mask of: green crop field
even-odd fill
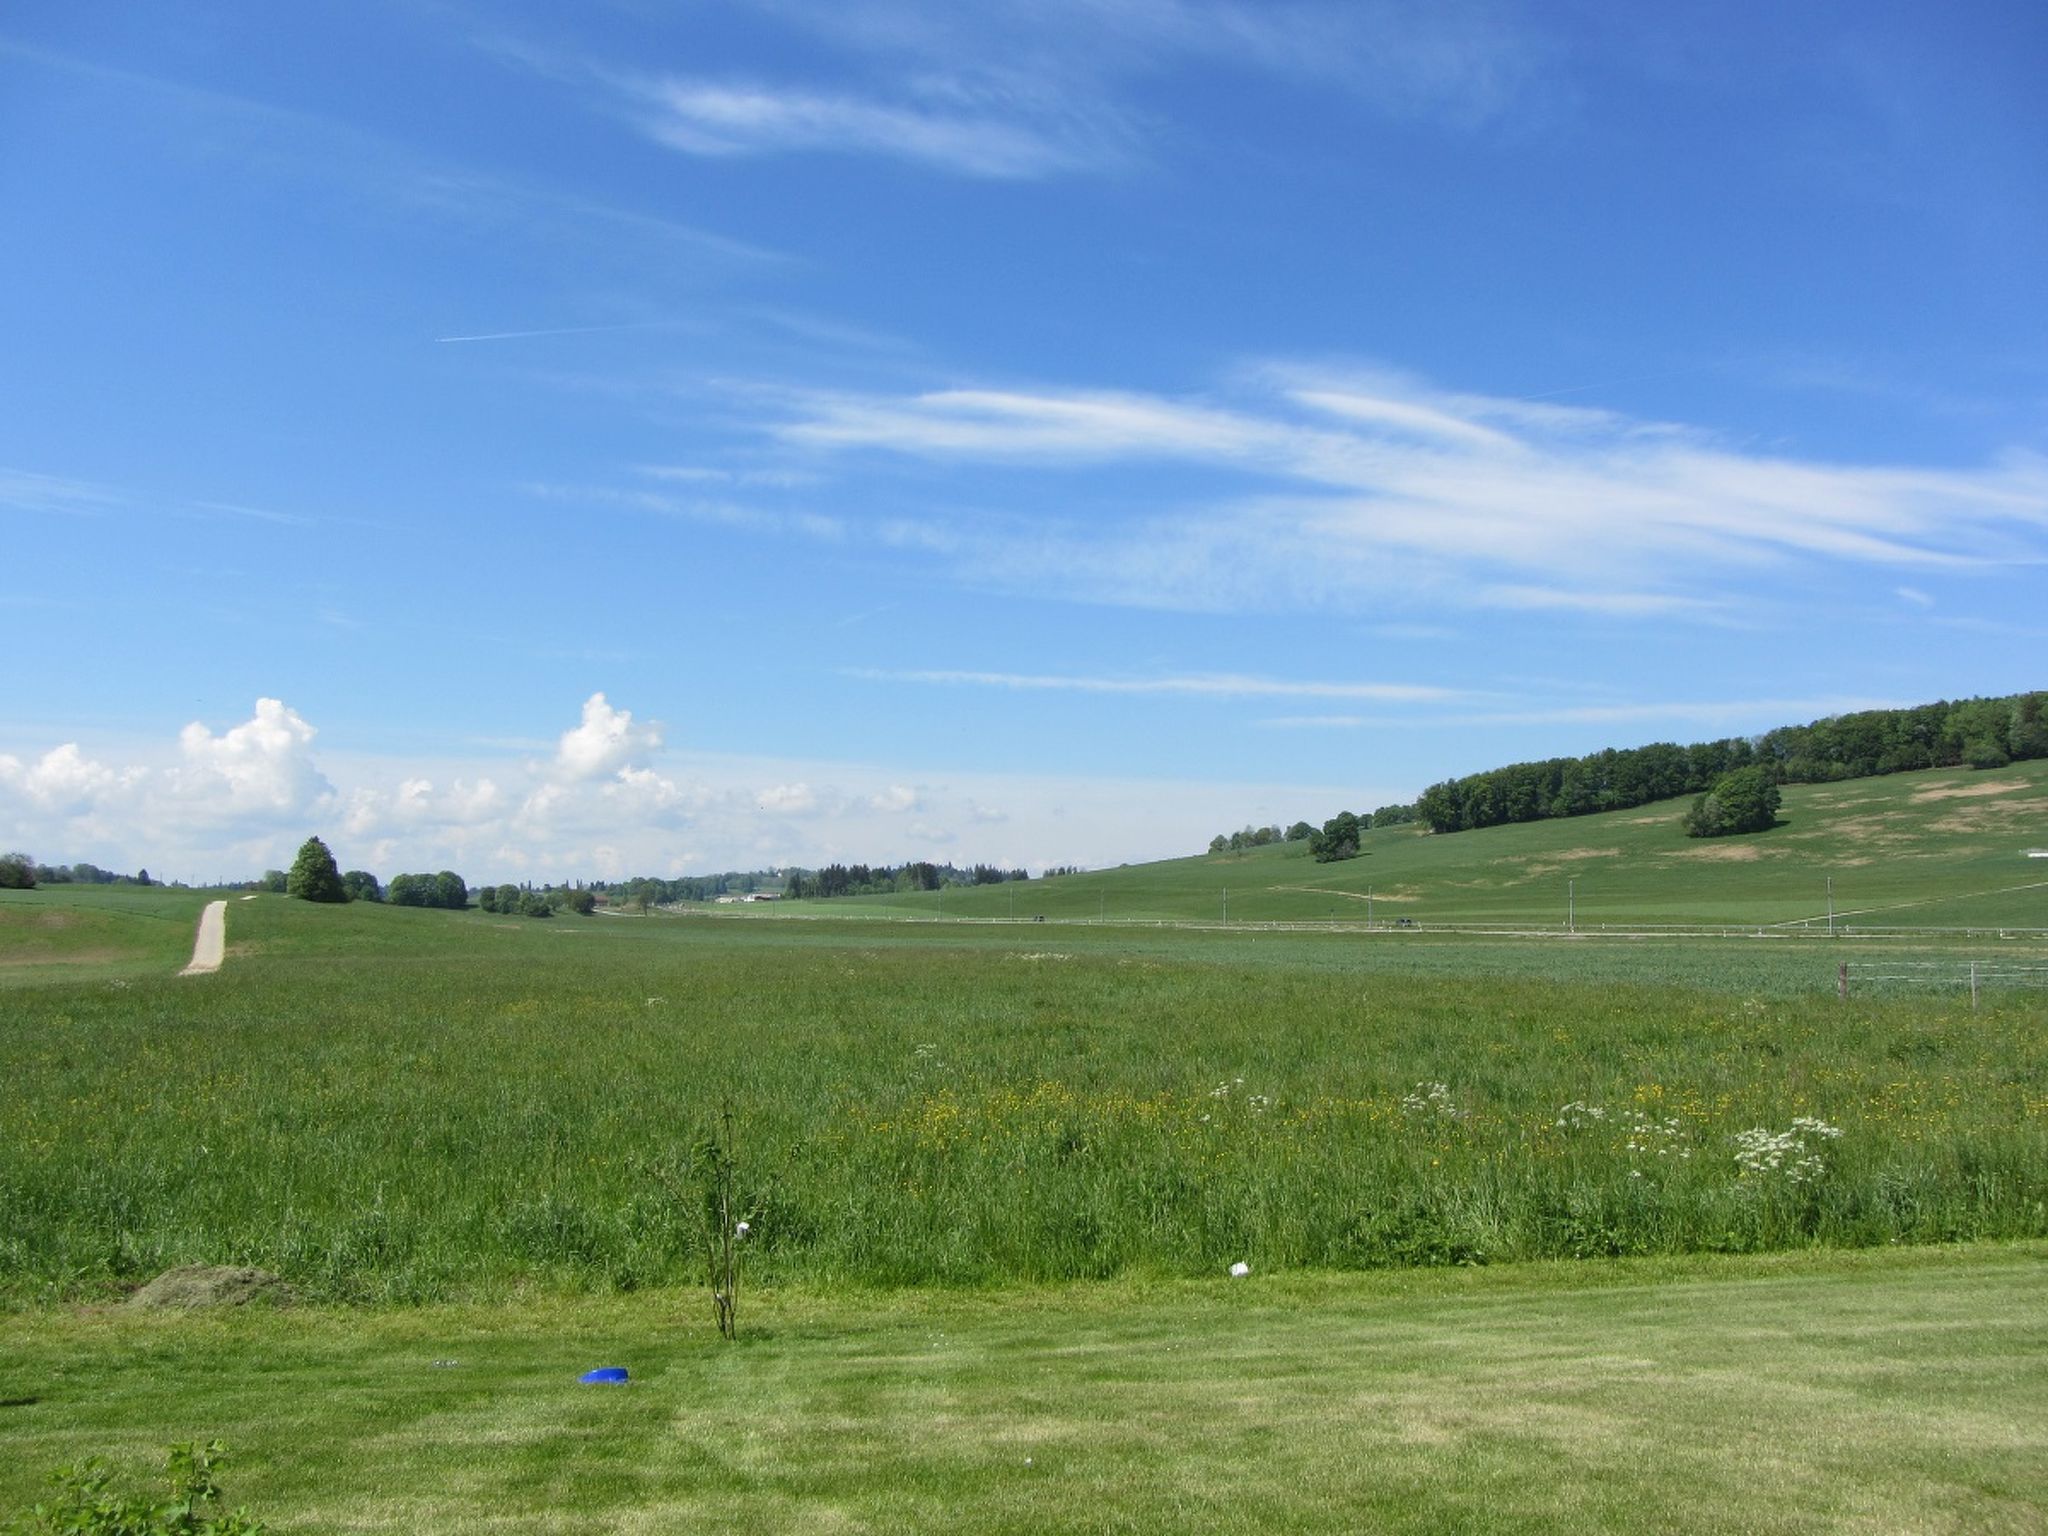
[[[1435,836],[1414,825],[1368,831],[1359,859],[1317,865],[1302,842],[1002,886],[797,903],[790,910],[823,914],[863,911],[923,916],[1154,920],[1362,923],[1461,923],[1564,928],[1574,905],[1579,927],[1656,925],[1825,926],[1831,881],[1839,920],[1852,926],[2048,928],[2048,858],[2029,859],[2026,850],[2048,848],[2048,759],[1988,772],[1940,770],[1785,789],[1780,826],[1764,833],[1709,840],[1688,839],[1678,826],[1687,800],[1619,812]]]
[[[1831,867],[1843,903],[1901,868],[1960,905],[2003,901],[2003,927],[1644,937],[1630,922],[1575,937],[1504,920],[1545,840],[1558,867],[1606,866],[1631,911],[1706,919],[1795,907],[1788,874],[1762,858],[1702,864],[1715,889],[1689,905],[1657,852],[1559,862],[1556,849],[1663,835],[1632,815],[1427,839],[1390,831],[1356,865],[1317,866],[1288,849],[1016,886],[1032,896],[1150,884],[1143,914],[909,922],[873,903],[547,921],[265,897],[229,900],[227,962],[219,974],[177,977],[204,895],[59,886],[0,895],[0,1511],[31,1497],[42,1470],[85,1450],[112,1451],[137,1471],[170,1440],[224,1434],[249,1457],[229,1487],[293,1529],[2029,1529],[2048,1494],[2039,1448],[2044,1240],[2048,1240],[2048,943],[2021,921],[2028,893],[1967,897],[2019,861],[1942,827],[1957,807],[1996,806],[2027,827],[2037,781],[1924,775],[1857,787],[1922,818],[1880,862]],[[1519,937],[1317,923],[1239,926],[1239,871],[1280,887],[1408,864],[1414,884],[1471,885],[1460,918],[1527,928]],[[740,1128],[739,1193],[750,1224],[739,1344],[722,1348],[702,1290],[694,1142],[728,1105]],[[170,1320],[108,1306],[175,1263],[253,1263],[281,1273],[301,1299],[289,1310]],[[564,1384],[573,1366],[637,1366],[643,1384],[613,1398]],[[1228,873],[1234,924],[1203,923],[1201,882]],[[345,1471],[324,1448],[361,1439],[370,1468]],[[1974,962],[1989,980],[1976,1006],[1959,979]]]

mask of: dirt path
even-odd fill
[[[200,918],[191,961],[179,975],[187,976],[211,973],[219,969],[224,957],[226,901],[217,899],[205,907]]]

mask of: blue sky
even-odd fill
[[[348,866],[536,879],[908,857],[1099,865],[1197,850],[1214,831],[1408,799],[1433,779],[1533,756],[1754,731],[1845,709],[2043,686],[2048,559],[2048,14],[2037,5],[1529,5],[1106,0],[512,4],[24,4],[0,12],[0,607],[11,635],[0,707],[0,843],[197,880],[253,873],[319,830]]]

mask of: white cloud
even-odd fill
[[[508,802],[506,795],[492,779],[483,776],[472,782],[457,778],[441,791],[431,778],[413,777],[402,782],[391,798],[388,809],[392,819],[406,823],[472,824],[492,819],[503,812]]]
[[[878,681],[983,687],[1023,691],[1064,691],[1121,695],[1183,695],[1201,697],[1323,697],[1408,702],[1440,701],[1467,696],[1466,691],[1431,685],[1275,679],[1235,674],[1205,674],[1143,678],[1072,675],[1019,674],[958,670],[907,670],[849,669],[847,675]]]
[[[1925,592],[1911,586],[1901,585],[1895,589],[1895,595],[1905,602],[1921,608],[1930,608],[1935,606],[1936,600]]]
[[[84,858],[111,868],[147,867],[162,879],[246,878],[286,863],[307,834],[325,836],[344,867],[368,869],[385,879],[402,870],[454,869],[473,882],[686,872],[823,862],[897,862],[936,855],[1025,867],[1138,860],[1192,847],[1199,828],[1296,817],[1359,790],[953,773],[931,776],[912,766],[674,754],[595,778],[563,778],[551,759],[415,760],[341,753],[313,761],[314,727],[280,701],[265,700],[250,720],[217,734],[202,725],[152,743],[77,744],[0,756],[0,842],[68,863]]]
[[[868,803],[873,810],[886,814],[900,814],[914,812],[920,808],[921,798],[916,789],[906,785],[896,784],[868,797]]]
[[[859,5],[770,0],[768,10],[812,34],[804,50],[821,79],[752,79],[581,67],[531,49],[499,47],[498,52],[556,77],[596,79],[606,94],[604,104],[661,144],[686,154],[711,157],[799,153],[880,156],[956,176],[1015,179],[1116,170],[1135,164],[1147,144],[1186,141],[1187,127],[1167,124],[1151,91],[1142,107],[1133,89],[1148,77],[1200,70],[1200,89],[1214,90],[1217,71],[1324,88],[1392,118],[1469,131],[1491,123],[1533,98],[1551,51],[1484,0],[1259,0],[987,0],[967,8],[940,0],[866,0]],[[816,48],[817,41],[841,46],[840,59]]]
[[[780,815],[797,815],[810,813],[818,808],[818,796],[808,783],[801,782],[773,786],[763,790],[756,796],[756,805],[761,810]]]
[[[661,748],[662,738],[659,728],[651,723],[635,726],[631,710],[614,709],[600,691],[584,702],[581,724],[561,735],[552,768],[556,776],[566,781],[590,780],[631,765],[635,759]]]
[[[2016,452],[1975,469],[1839,463],[1754,453],[1695,429],[1592,410],[1449,392],[1379,373],[1339,374],[1272,367],[1254,371],[1236,402],[1092,391],[953,389],[902,396],[799,397],[770,433],[814,452],[882,454],[948,463],[1017,465],[1048,474],[1105,464],[1157,463],[1233,473],[1203,500],[1166,511],[1135,508],[1078,476],[1062,485],[1060,518],[966,519],[934,511],[867,529],[866,536],[941,561],[969,582],[1105,603],[1215,611],[1402,603],[1588,612],[1632,618],[1719,617],[1748,599],[1755,572],[1829,563],[1970,573],[2048,557],[2048,459]]]
[[[144,778],[147,770],[136,768],[118,771],[86,757],[76,743],[66,743],[52,749],[30,765],[10,756],[0,755],[0,784],[12,787],[42,809],[83,815],[108,795],[122,793]]]
[[[637,84],[646,132],[666,146],[703,157],[782,152],[877,153],[964,175],[1000,179],[1033,178],[1101,163],[1112,156],[1109,135],[1057,117],[1024,115],[974,102],[888,101],[781,86],[670,77]]]
[[[223,819],[255,813],[288,814],[309,812],[333,797],[333,787],[314,764],[310,749],[316,730],[279,699],[260,698],[251,719],[216,736],[201,722],[191,722],[179,735],[181,763],[170,778],[175,794]]]

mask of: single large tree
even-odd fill
[[[310,838],[302,845],[286,878],[286,891],[288,895],[316,902],[341,903],[348,901],[349,896],[333,855],[318,836]]]
[[[1710,837],[1766,830],[1774,825],[1781,800],[1780,789],[1764,767],[1752,765],[1724,775],[1706,792],[1695,800],[1683,819],[1683,829],[1691,837]]]
[[[1359,856],[1361,833],[1370,825],[1370,818],[1346,811],[1332,818],[1308,839],[1315,862],[1338,862]]]

